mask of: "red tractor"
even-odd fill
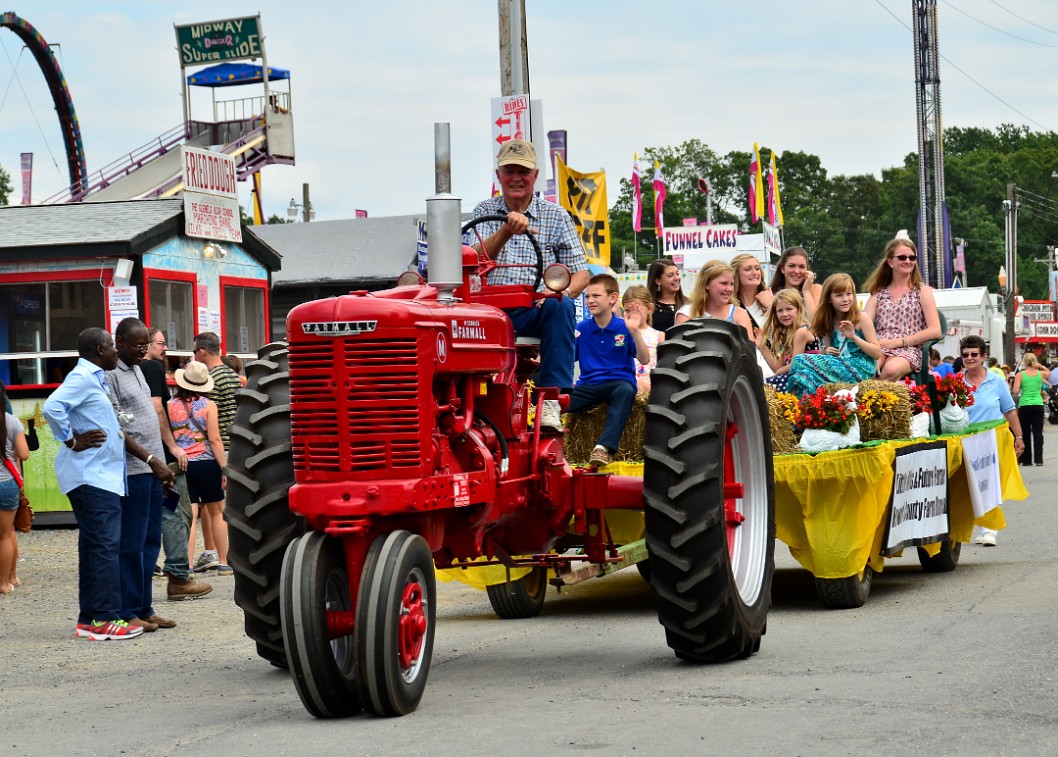
[[[246,630],[264,659],[289,669],[304,706],[316,717],[407,714],[417,707],[426,685],[434,643],[436,598],[434,569],[491,564],[532,568],[526,577],[490,588],[489,597],[500,617],[528,617],[540,612],[549,568],[561,572],[577,561],[605,566],[622,560],[605,521],[607,509],[645,510],[649,573],[669,646],[684,660],[706,662],[745,658],[757,651],[766,626],[773,570],[774,506],[768,414],[753,347],[735,324],[699,319],[670,330],[660,348],[646,418],[643,479],[570,467],[563,454],[563,437],[530,422],[545,399],[569,400],[552,387],[537,387],[532,399],[528,385],[538,347],[520,345],[504,309],[529,306],[541,298],[561,296],[570,274],[562,265],[543,270],[538,253],[537,277],[552,289],[487,283],[494,266],[460,243],[459,200],[440,193],[429,201],[430,284],[421,281],[380,292],[361,292],[300,305],[287,318],[288,343],[267,345],[247,368],[248,384],[240,394],[229,459],[227,512],[236,601],[244,612]]]

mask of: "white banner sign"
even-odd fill
[[[107,287],[107,291],[108,309],[112,311],[119,310],[136,310],[138,307],[138,293],[136,287]]]
[[[193,147],[181,146],[182,174],[185,192],[194,192],[238,199],[236,166],[235,158],[223,153]]]
[[[735,249],[740,232],[736,224],[689,227],[667,227],[663,228],[664,257],[671,258],[673,254],[706,253],[712,251],[726,253],[715,257],[723,257]]]
[[[908,546],[925,545],[947,540],[949,533],[948,479],[946,442],[941,441],[902,447],[897,450],[894,464],[895,472],[882,553],[888,556]]]
[[[1053,302],[1041,301],[1024,301],[1021,305],[1021,313],[1032,321],[1053,321],[1055,317],[1055,311]]]
[[[119,323],[126,318],[139,318],[139,311],[134,308],[130,309],[112,309],[109,311],[110,321],[110,333],[113,334],[116,330]]]
[[[774,226],[763,220],[763,237],[765,250],[772,255],[780,256],[782,252],[782,245],[780,231],[779,227]]]
[[[515,95],[491,99],[491,107],[494,165],[496,155],[503,144],[512,139],[530,141],[530,103],[528,95]]]
[[[242,243],[240,207],[238,199],[188,192],[184,192],[185,236],[217,241]]]
[[[962,438],[963,454],[963,466],[966,470],[971,501],[975,517],[979,517],[1002,504],[996,433],[994,429]]]

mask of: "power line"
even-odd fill
[[[44,142],[55,169],[61,173],[61,171],[45,134],[42,128],[19,76],[15,66],[12,62],[6,47],[0,38],[0,49],[2,49],[5,57],[13,70],[13,78],[17,82],[40,134]]]
[[[999,33],[1027,43],[1045,47],[1058,49],[1058,45],[1054,45],[1035,41],[1003,30],[977,18],[956,7],[946,0],[941,0],[949,7],[970,19]]]
[[[1043,26],[1031,20],[1021,16],[1000,4],[994,0],[989,0],[993,4],[1010,14],[1023,21],[1042,30],[1046,31],[1053,34],[1058,34],[1058,31],[1053,30]]]
[[[946,56],[938,52],[939,57],[972,82],[985,92],[1023,118],[1032,123],[1045,130],[1049,130],[1046,126],[1025,114],[997,95],[964,71]],[[910,27],[879,0],[874,1],[907,30],[913,32]]]

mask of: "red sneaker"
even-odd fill
[[[111,640],[124,640],[140,636],[143,632],[143,627],[133,626],[123,620],[115,620],[113,621],[94,621],[89,630],[88,636],[90,640],[96,641]]]
[[[89,637],[90,633],[91,625],[86,623],[77,623],[75,631],[75,637],[80,638],[85,638]]]

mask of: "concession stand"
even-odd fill
[[[242,227],[242,242],[218,242],[186,235],[183,198],[154,200],[0,207],[0,378],[25,429],[34,428],[41,444],[25,464],[27,494],[42,522],[52,514],[69,515],[68,499],[57,490],[53,467],[57,445],[40,413],[43,402],[77,362],[76,337],[85,327],[100,326],[112,332],[119,320],[132,315],[162,329],[169,345],[170,371],[190,358],[194,335],[205,330],[219,333],[223,351],[252,358],[258,347],[270,341],[269,296],[273,272],[280,268],[280,256],[250,228]]]

